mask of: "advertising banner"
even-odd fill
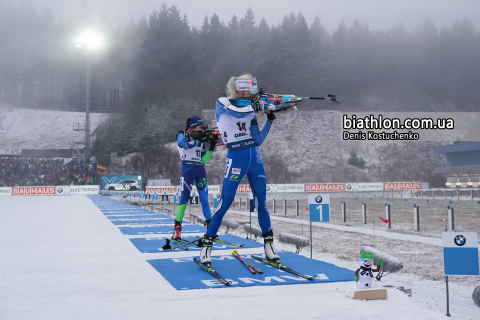
[[[383,183],[346,183],[345,186],[346,191],[356,192],[371,191],[383,191]]]
[[[305,190],[305,185],[303,184],[267,184],[267,192],[273,193],[280,192],[304,192]]]
[[[398,190],[420,190],[421,188],[421,182],[385,182],[384,185],[384,189],[385,191]]]
[[[237,189],[236,193],[247,194],[245,193],[250,193],[251,191],[250,185],[246,184],[244,185],[239,185]],[[268,187],[267,188],[268,190]]]
[[[12,194],[12,195],[16,196],[17,195],[55,195],[55,187],[53,186],[25,186],[23,187],[13,187]]]
[[[306,184],[305,185],[305,192],[340,192],[345,191],[345,187],[344,183],[308,183]]]
[[[176,187],[174,186],[147,186],[146,189],[146,191],[151,192],[156,192],[160,195],[163,195],[165,191],[168,194],[172,194],[176,192]]]
[[[221,186],[219,185],[208,185],[208,194],[213,194],[217,195],[216,194],[221,192]]]
[[[12,194],[12,188],[10,187],[0,187],[0,196],[11,196]]]
[[[100,188],[100,186],[96,185],[75,185],[73,186],[69,185],[67,186],[56,186],[56,195],[78,195],[95,194],[99,194]]]
[[[219,185],[208,185],[208,194],[216,194],[220,192],[221,192],[221,186]],[[198,191],[195,185],[192,185],[191,189],[191,193],[196,192],[194,193],[198,194]],[[175,191],[180,192],[181,192],[181,187],[179,186],[175,186]],[[151,187],[146,187],[149,188]]]
[[[109,188],[113,188],[118,191],[127,190],[128,192],[132,186],[137,190],[141,191],[143,181],[141,175],[120,175],[116,176],[110,175],[108,176],[102,176],[101,179],[100,190],[108,190]],[[108,186],[108,188],[105,187]]]

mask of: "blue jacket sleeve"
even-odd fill
[[[177,136],[177,145],[182,148],[186,150],[187,150],[198,145],[199,142],[196,140],[189,142],[187,140],[183,133],[179,133]]]
[[[271,121],[267,121],[265,125],[261,131],[259,129],[257,121],[257,120],[256,116],[252,121],[250,129],[251,129],[251,133],[253,140],[254,138],[255,145],[259,146],[263,143],[267,136],[271,127],[272,123]]]

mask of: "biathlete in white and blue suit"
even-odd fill
[[[187,205],[189,201],[193,184],[195,182],[198,191],[203,213],[208,227],[211,217],[211,213],[208,201],[208,185],[206,173],[204,166],[209,160],[214,150],[216,143],[216,135],[210,142],[209,150],[207,152],[205,143],[208,139],[204,131],[203,120],[196,116],[187,119],[186,128],[184,132],[179,132],[177,136],[177,145],[182,163],[181,170],[181,195],[179,205],[176,212],[176,215],[173,239],[181,239],[181,234],[182,222]]]
[[[273,246],[273,233],[269,215],[266,205],[266,179],[264,167],[259,147],[267,136],[275,117],[272,112],[268,113],[268,121],[260,132],[255,113],[263,111],[272,111],[277,108],[273,105],[269,105],[259,99],[256,78],[249,74],[245,74],[239,77],[233,77],[228,81],[226,89],[227,97],[220,97],[216,103],[216,121],[222,138],[228,150],[222,190],[220,202],[216,208],[213,216],[204,238],[200,259],[200,263],[211,263],[211,251],[214,238],[224,216],[234,199],[237,188],[244,175],[246,175],[258,207],[258,220],[263,233],[265,253],[268,260],[280,260]]]

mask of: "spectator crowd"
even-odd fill
[[[81,160],[80,162],[72,161],[65,163],[64,159],[42,158],[27,158],[5,157],[0,157],[0,186],[8,187],[17,186],[45,186],[68,185],[91,185],[95,184],[96,165],[89,160],[85,161]]]

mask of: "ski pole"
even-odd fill
[[[238,258],[241,262],[243,262],[245,266],[249,269],[252,274],[255,274],[257,271],[259,274],[263,274],[263,271],[260,270],[255,267],[246,261],[238,254],[238,250],[236,249],[232,252],[232,256],[233,255]]]

